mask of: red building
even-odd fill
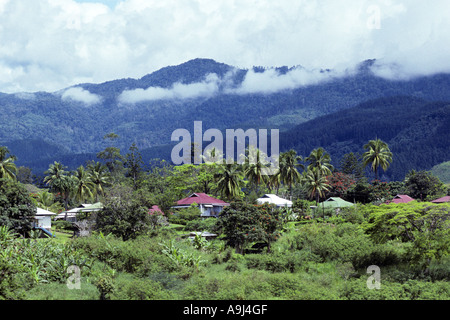
[[[204,217],[217,216],[222,211],[224,207],[230,204],[219,199],[214,198],[204,193],[194,193],[189,196],[176,202],[178,204],[172,208],[185,208],[189,207],[195,203],[199,208],[201,212],[201,216]]]

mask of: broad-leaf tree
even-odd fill
[[[36,212],[36,208],[26,189],[20,184],[10,179],[0,178],[0,226],[5,226],[9,229],[24,236],[26,236],[32,227],[32,222]]]

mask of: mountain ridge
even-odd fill
[[[88,83],[80,84],[52,93],[47,92],[0,94],[0,109],[4,115],[0,124],[0,145],[7,145],[11,151],[17,150],[20,155],[18,163],[36,167],[35,163],[43,159],[21,152],[20,144],[29,145],[30,141],[40,141],[43,155],[48,150],[60,150],[55,155],[70,159],[70,154],[81,158],[85,155],[92,155],[105,148],[104,135],[114,131],[119,137],[117,144],[125,153],[132,143],[136,143],[140,150],[163,150],[170,142],[171,133],[178,128],[192,129],[193,121],[202,120],[205,128],[276,128],[283,132],[316,118],[351,108],[361,103],[379,98],[402,95],[421,98],[427,101],[450,101],[450,74],[439,74],[407,80],[392,81],[375,76],[371,70],[376,60],[365,60],[354,70],[346,74],[328,78],[334,70],[320,70],[312,75],[300,66],[285,67],[241,69],[209,59],[194,59],[176,66],[167,66],[137,79],[127,78],[108,81],[98,84]],[[145,99],[132,103],[123,102],[119,99],[127,89],[131,94],[142,94]],[[295,77],[326,79],[311,84],[294,86],[289,82]],[[279,86],[280,90],[265,92],[261,88],[268,85]],[[236,89],[251,88],[247,93]],[[151,94],[160,94],[160,99],[154,98]],[[206,89],[212,90],[212,95]]]

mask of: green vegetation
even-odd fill
[[[216,162],[193,165],[172,166],[163,161],[147,169],[143,165],[138,148],[133,144],[124,156],[117,147],[108,159],[110,166],[92,162],[74,171],[67,171],[63,164],[56,162],[50,165],[45,179],[50,189],[30,192],[19,182],[9,178],[0,178],[0,299],[121,300],[188,300],[201,299],[234,300],[321,299],[354,300],[450,300],[450,203],[434,204],[427,201],[449,191],[431,172],[411,171],[402,181],[388,182],[368,179],[360,169],[365,162],[350,152],[339,161],[342,167],[334,167],[329,153],[323,148],[317,148],[304,158],[292,150],[281,155],[279,170],[269,177],[261,174],[265,168],[261,163],[234,165]],[[66,221],[53,222],[53,228],[58,231],[56,238],[46,238],[30,227],[35,205],[55,211],[62,211],[62,204],[71,207],[89,201],[100,201],[104,208],[97,212],[79,214],[76,224]],[[197,205],[182,209],[171,208],[175,202],[194,192],[204,192],[230,202],[217,218],[201,218]],[[275,190],[282,197],[292,197],[292,208],[257,204],[254,199]],[[313,205],[332,196],[338,196],[355,204],[354,206],[322,210]],[[381,289],[368,288],[370,265],[380,268]],[[410,203],[396,204],[387,202],[397,193],[423,194]],[[371,157],[370,163],[389,171],[388,166]],[[217,235],[210,239],[204,238],[200,232],[207,232]],[[73,230],[86,231],[78,237],[72,237]],[[148,211],[156,204],[162,211]],[[387,143],[380,141],[384,148],[388,149]]]
[[[431,169],[431,173],[435,176],[439,178],[442,182],[446,184],[450,184],[450,161],[446,161],[448,162],[444,162],[435,166]]]

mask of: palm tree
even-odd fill
[[[89,174],[91,178],[91,182],[93,183],[93,192],[95,197],[95,201],[98,202],[98,198],[99,194],[104,197],[104,188],[111,183],[110,177],[108,168],[104,165],[99,162],[94,163],[96,164],[91,163],[87,166]]]
[[[64,202],[64,206],[67,211],[68,207],[68,203],[70,192],[73,186],[73,182],[67,171],[65,171],[66,167],[56,161],[52,164],[50,164],[49,169],[44,173],[48,175],[44,179],[44,183],[50,186],[51,190],[56,193],[60,193],[61,196]]]
[[[14,163],[15,159],[16,161],[16,157],[10,154],[10,152],[7,147],[0,147],[0,178],[4,178],[14,180],[16,180],[16,174],[17,170],[16,166]]]
[[[215,176],[217,183],[217,189],[220,194],[228,200],[235,198],[239,198],[242,186],[243,180],[242,169],[240,165],[234,163],[230,164],[224,163],[219,172]]]
[[[311,199],[316,199],[316,205],[318,205],[319,198],[325,196],[325,191],[328,191],[330,186],[327,181],[326,176],[323,175],[318,167],[314,167],[307,170],[304,176],[304,181],[307,188],[307,191]]]
[[[280,154],[279,163],[279,175],[280,181],[284,184],[289,186],[290,200],[292,200],[292,185],[297,182],[301,181],[301,175],[297,169],[299,167],[304,169],[303,164],[298,163],[303,161],[302,157],[297,155],[296,151],[292,149],[288,151]]]
[[[62,208],[61,204],[59,202],[55,202],[55,199],[53,194],[45,190],[41,192],[37,194],[36,194],[35,198],[36,202],[36,206],[43,209],[56,213],[58,213]]]
[[[266,160],[266,156],[263,152],[258,149],[254,148],[250,148],[246,151],[248,151],[248,155],[245,162],[244,171],[244,175],[247,177],[248,181],[256,186],[258,193],[259,186],[262,182],[264,184],[268,181],[266,173],[267,166],[264,162],[269,163]]]
[[[73,177],[75,188],[74,187],[75,198],[78,202],[82,203],[86,200],[90,200],[93,198],[93,194],[92,190],[94,189],[94,184],[92,181],[88,171],[86,171],[84,167],[80,165],[77,170]]]
[[[276,193],[278,194],[278,191],[281,185],[281,174],[279,168],[274,174],[270,175],[268,180],[267,181],[267,185],[270,191],[271,190],[276,189]]]
[[[312,150],[310,154],[305,160],[309,162],[308,169],[317,168],[322,176],[326,176],[331,174],[331,173],[334,168],[331,164],[331,159],[329,154],[321,147],[320,146],[319,148]]]
[[[378,181],[378,167],[381,167],[385,172],[392,161],[392,154],[387,144],[381,140],[377,138],[376,140],[370,140],[365,146],[364,144],[364,149],[367,150],[363,155],[363,162],[364,166],[371,165],[371,170],[375,172],[375,177]]]

